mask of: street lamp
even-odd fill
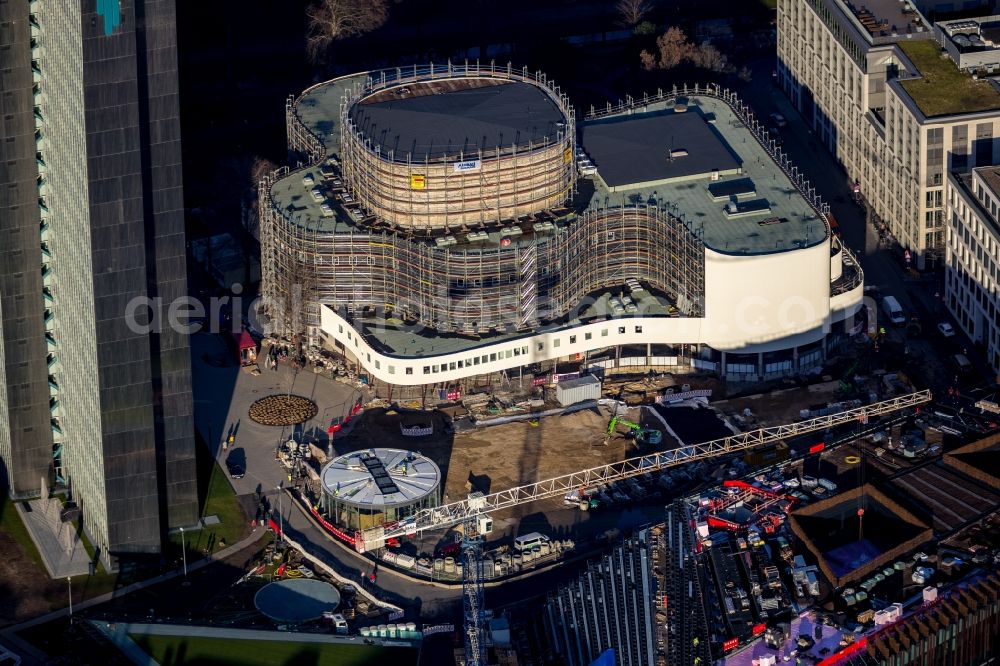
[[[185,539],[184,535],[185,531],[183,527],[180,527],[179,530],[181,534],[182,540],[182,552],[183,574],[186,583],[187,578],[186,555],[186,548]]]
[[[279,495],[279,542],[283,540],[283,520],[282,499],[283,491],[282,493],[283,485],[283,480],[277,487]]]
[[[71,577],[67,576],[68,591],[69,603],[69,621],[72,625],[73,619],[72,589]]]

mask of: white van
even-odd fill
[[[899,326],[906,323],[906,318],[898,301],[894,296],[888,295],[883,298],[882,305],[883,311],[888,317],[892,324]]]
[[[514,541],[514,547],[516,551],[521,552],[529,551],[536,547],[549,542],[549,537],[537,532],[533,532],[528,534],[516,537]]]

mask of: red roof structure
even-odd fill
[[[238,355],[238,360],[242,366],[253,365],[257,362],[257,344],[248,331],[244,329],[237,339]]]

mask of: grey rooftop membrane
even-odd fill
[[[469,86],[441,91],[434,85],[416,84],[393,90],[401,96],[393,96],[391,90],[357,104],[352,110],[351,118],[358,130],[383,154],[392,154],[395,161],[420,161],[442,158],[459,159],[477,155],[480,150],[488,154],[497,148],[514,146],[526,148],[555,140],[558,132],[565,131],[566,119],[553,100],[539,88],[522,82],[502,82],[490,81],[488,85]]]
[[[683,161],[704,148],[696,139],[699,135],[713,146],[719,141],[742,159],[740,173],[720,176],[718,180],[712,180],[711,172],[670,180],[609,188],[598,178],[594,179],[596,190],[589,203],[590,209],[635,202],[656,202],[682,218],[689,228],[702,235],[705,245],[711,249],[724,254],[749,255],[786,251],[817,244],[826,238],[828,231],[826,223],[798,191],[770,154],[757,140],[724,101],[708,96],[697,96],[689,99],[686,113],[678,114],[703,122],[712,130],[709,136],[699,134],[685,141],[689,156],[678,158]],[[645,153],[654,153],[657,159],[664,159],[665,152],[659,146],[634,143],[620,159],[641,160]],[[672,105],[661,104],[651,105],[648,115],[622,116],[624,124],[673,115]],[[762,208],[760,200],[766,200],[767,206]],[[728,204],[735,210],[727,214]]]
[[[679,113],[671,111],[635,116],[620,116],[584,124],[580,130],[582,147],[593,161],[601,178],[610,188],[662,181],[677,180],[710,174],[713,170],[728,171],[740,168],[741,160],[696,110]]]

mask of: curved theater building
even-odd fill
[[[289,148],[299,166],[279,170],[260,183],[263,290],[274,333],[338,351],[375,380],[398,386],[447,385],[476,376],[578,360],[597,366],[693,367],[746,381],[800,372],[820,364],[862,302],[863,278],[855,260],[831,233],[826,209],[752,114],[734,95],[717,87],[672,90],[577,118],[570,101],[543,74],[507,68],[465,66],[368,72],[318,84],[287,104]]]

